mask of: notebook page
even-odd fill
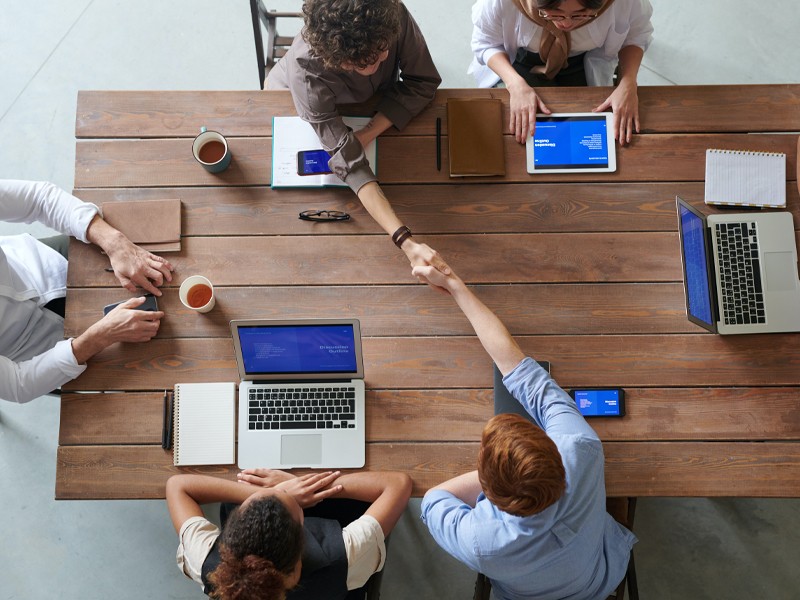
[[[174,462],[175,466],[195,465],[234,464],[235,457],[235,384],[230,382],[217,383],[177,384],[175,388],[174,405]]]
[[[742,206],[771,207],[786,207],[786,155],[782,153],[772,153],[709,149],[706,153],[705,198],[706,204],[716,204]]]

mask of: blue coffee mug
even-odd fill
[[[212,173],[218,173],[223,171],[228,168],[232,159],[232,155],[226,139],[219,132],[207,130],[205,127],[201,127],[201,133],[194,139],[192,150],[195,159],[208,171]]]

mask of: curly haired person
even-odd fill
[[[319,138],[322,148],[330,154],[329,168],[354,191],[368,212],[406,255],[412,266],[429,264],[446,273],[447,266],[438,254],[426,244],[417,243],[394,212],[366,158],[364,148],[390,127],[403,128],[430,103],[441,81],[420,29],[404,5],[398,0],[305,0],[303,4],[304,26],[285,55],[270,72],[266,82],[267,90],[288,89],[291,93],[298,115],[311,125]],[[376,95],[380,97],[375,114],[364,128],[353,132],[343,121],[337,105],[367,102]]]

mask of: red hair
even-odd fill
[[[565,472],[560,454],[555,444],[542,429],[519,415],[513,414],[499,414],[490,419],[483,431],[478,461],[478,477],[485,495],[495,506],[510,514],[522,517],[537,514],[557,501],[563,494],[566,487]]]

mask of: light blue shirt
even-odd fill
[[[506,600],[586,600],[606,597],[622,580],[628,564],[630,549],[637,540],[633,534],[614,520],[605,510],[604,458],[601,441],[579,412],[574,402],[534,360],[526,358],[502,380],[510,392],[555,443],[561,455],[566,474],[566,491],[557,502],[536,515],[517,518],[498,509],[481,493],[474,509],[451,494],[441,490],[428,491],[422,502],[422,518],[436,541],[450,554],[491,579],[495,596]]]

